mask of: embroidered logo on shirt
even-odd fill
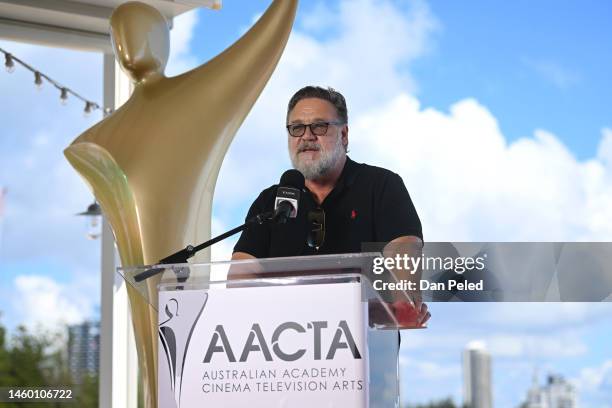
[[[351,212],[351,216],[349,217],[353,220],[356,219],[357,215],[357,213],[355,209],[354,208]]]

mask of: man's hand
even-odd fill
[[[426,304],[419,300],[415,300],[414,305],[412,303],[405,301],[394,301],[391,305],[394,315],[401,329],[409,327],[418,328],[425,327],[426,322],[430,319],[431,315]]]
[[[244,252],[240,252],[238,251],[233,253],[231,259],[232,261],[236,260],[255,259],[257,259],[252,255],[251,254]]]
[[[244,279],[254,279],[258,277],[256,273],[258,270],[259,265],[252,263],[246,264],[242,263],[231,264],[231,265],[228,271],[227,280]],[[231,257],[231,261],[252,260],[256,259],[255,257],[247,253],[243,252],[234,252]]]

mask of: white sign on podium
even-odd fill
[[[361,287],[359,282],[290,286],[292,285],[234,288],[161,291],[159,295],[159,406],[180,408],[265,406],[292,407],[367,407],[367,385],[366,306],[361,300]]]

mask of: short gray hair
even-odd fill
[[[288,121],[289,114],[300,100],[308,98],[317,98],[325,100],[331,103],[335,108],[337,113],[338,119],[344,123],[348,123],[348,115],[345,98],[342,94],[330,87],[324,88],[317,86],[306,86],[296,92],[289,101],[287,112],[287,119]]]

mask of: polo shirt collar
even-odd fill
[[[350,186],[353,184],[357,174],[358,167],[359,167],[357,163],[350,159],[348,155],[346,157],[346,161],[344,165],[343,169],[334,189],[341,190],[346,186]]]
[[[346,160],[342,171],[334,187],[327,197],[326,197],[321,205],[329,205],[329,203],[335,201],[343,192],[346,188],[351,186],[354,182],[360,166],[346,155]]]
[[[345,187],[349,187],[353,185],[359,169],[360,165],[352,160],[347,154],[345,163],[342,171],[334,187],[327,197],[326,197],[321,205],[327,204],[330,200],[335,200],[336,197],[342,193]],[[305,186],[304,191],[309,191]]]

